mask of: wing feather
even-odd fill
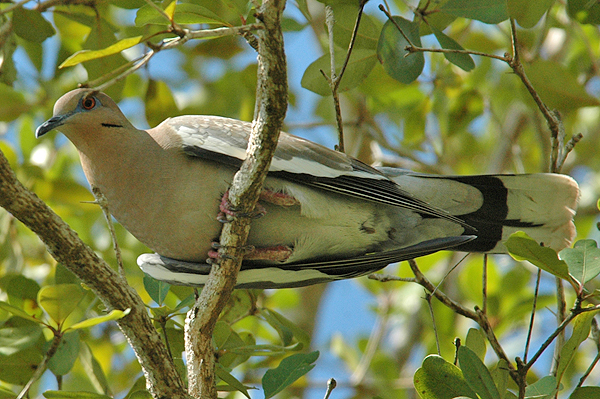
[[[408,192],[402,189],[382,172],[344,154],[296,136],[282,132],[270,169],[270,174],[309,186],[378,203],[405,208],[422,214],[446,219],[462,225],[470,230],[475,231],[462,220],[441,209],[436,208],[414,197]],[[250,123],[227,118],[212,116],[183,116],[169,119],[161,124],[169,127],[180,137],[183,150],[188,155],[226,164],[238,168],[246,157],[246,149],[251,128]]]
[[[268,264],[252,261],[244,261],[238,275],[237,288],[285,288],[305,286],[316,283],[362,276],[380,270],[389,264],[426,255],[441,250],[453,248],[475,239],[475,236],[458,236],[430,240],[408,247],[383,252],[369,253],[358,257],[343,259],[320,259],[287,264]],[[209,264],[185,262],[165,257],[158,254],[143,254],[138,259],[137,263],[143,271],[156,279],[182,285],[201,286],[206,283],[211,268]]]

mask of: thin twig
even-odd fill
[[[389,297],[384,297],[380,304],[378,311],[378,317],[375,325],[370,335],[363,355],[362,356],[358,365],[350,378],[350,382],[355,386],[360,385],[364,379],[385,333],[387,324],[389,319],[389,314],[390,302]]]
[[[471,254],[467,253],[447,271],[438,284],[432,294],[434,294],[450,274]]]
[[[368,0],[361,0],[359,5],[359,9],[348,48],[345,60],[340,70],[339,76],[336,77],[333,82],[335,90],[337,91],[341,82],[341,80],[347,67],[357,37],[361,19],[364,9],[364,7]]]
[[[369,275],[368,276],[369,279],[374,280],[381,282],[397,281],[406,282],[416,282],[416,279],[411,277],[401,277],[397,276],[378,273],[374,273]]]
[[[590,337],[592,338],[596,346],[597,353],[594,359],[586,371],[582,376],[578,382],[577,387],[581,387],[596,365],[600,359],[600,331],[596,319],[592,317],[591,330]]]
[[[324,399],[329,399],[330,395],[337,385],[337,383],[335,379],[334,378],[330,378],[327,382],[327,388],[326,393],[324,397]]]
[[[113,249],[115,253],[119,274],[126,280],[126,275],[122,259],[120,247],[119,247],[112,217],[109,208],[108,200],[100,190],[97,186],[92,186],[92,192],[96,199],[94,203],[100,206],[107,223],[113,245]]]
[[[571,137],[571,138],[564,146],[560,156],[556,163],[556,167],[557,173],[561,171],[564,164],[568,155],[573,149],[578,142],[583,138],[583,134],[577,133]]]
[[[439,300],[445,305],[457,313],[473,320],[477,320],[477,313],[467,308],[456,302],[447,296],[441,291],[436,288],[423,274],[418,267],[417,263],[413,260],[409,260],[408,262],[415,277],[417,283],[422,286],[430,292]]]
[[[261,24],[256,23],[252,24],[233,27],[224,27],[212,29],[192,30],[181,28],[176,32],[178,36],[162,40],[160,43],[155,45],[147,42],[150,50],[138,59],[130,62],[121,68],[126,69],[121,72],[122,69],[118,69],[119,73],[115,76],[115,71],[103,76],[92,82],[88,82],[87,86],[93,87],[98,90],[103,90],[130,75],[148,63],[153,56],[160,51],[174,48],[180,46],[193,39],[205,39],[237,35],[244,35],[250,31],[263,29]],[[98,83],[104,81],[103,85]]]
[[[340,81],[336,74],[335,57],[334,34],[334,22],[335,24],[333,10],[330,6],[326,6],[326,22],[328,30],[329,47],[330,57],[330,74],[328,77],[322,70],[321,72],[325,78],[329,85],[332,93],[332,97],[334,105],[334,109],[336,118],[336,122],[338,133],[338,143],[336,146],[336,150],[343,152],[345,152],[343,128],[343,125],[341,113],[341,109],[336,82]]]
[[[16,399],[22,399],[26,397],[33,383],[37,381],[42,375],[45,372],[49,362],[55,354],[58,349],[63,336],[62,332],[54,329],[54,337],[52,341],[48,350],[44,356],[41,363],[38,365],[33,374],[27,383],[22,389]]]
[[[461,346],[462,345],[461,340],[460,338],[456,337],[454,341],[455,351],[453,363],[455,366],[458,365],[458,353]]]
[[[541,346],[529,362],[527,362],[525,366],[529,369],[537,360],[541,355],[554,340],[558,336],[562,333],[570,322],[578,315],[582,313],[590,311],[594,311],[600,309],[600,305],[596,305],[596,306],[584,308],[574,309],[570,312],[564,320],[556,329],[546,340]]]
[[[9,6],[1,10],[0,11],[0,16],[13,11],[16,9],[21,7],[30,1],[32,0],[22,0]]]
[[[586,371],[582,376],[579,381],[577,385],[577,387],[581,387],[587,378],[600,360],[600,352],[598,352],[595,357],[594,359]]]
[[[431,304],[431,299],[433,295],[427,292],[426,293],[425,299],[428,305],[429,310],[432,321],[433,330],[436,343],[437,353],[440,357],[441,355],[441,350],[438,331],[437,330],[437,325],[435,319],[435,315],[433,309],[432,302]]]
[[[335,54],[334,35],[333,33],[335,21],[333,9],[329,4],[325,9],[325,19],[327,27],[328,33],[328,41],[330,57],[330,74],[328,78],[328,82],[331,86],[336,75],[335,58]]]
[[[538,268],[535,287],[531,314],[525,348],[524,350],[523,361],[527,364],[528,353],[531,340],[532,332],[533,328],[538,297],[539,293],[539,289],[541,278],[541,269]]]
[[[115,77],[110,79],[104,83],[94,87],[97,91],[102,91],[116,83],[124,79],[128,76],[132,74],[150,61],[150,59],[157,53],[153,50],[151,50],[143,56],[138,63],[137,63],[130,68],[121,73]],[[103,79],[103,76],[95,81],[97,82]]]
[[[335,51],[333,29],[335,20],[334,18],[333,9],[329,6],[326,7],[326,23],[328,28],[330,57],[330,76],[328,77],[321,71],[330,86],[333,98],[338,132],[338,143],[336,147],[337,151],[345,152],[343,125],[338,91],[344,74],[349,62],[356,39],[365,4],[369,0],[360,0],[359,9],[346,55],[339,74],[336,74],[335,57]]]
[[[557,304],[557,309],[556,318],[559,325],[563,324],[567,318],[567,312],[566,293],[565,295],[563,280],[557,276],[555,280]],[[550,374],[555,375],[557,371],[560,360],[560,354],[565,342],[565,337],[564,328],[559,331],[557,342],[554,349],[554,354],[551,367]]]
[[[483,261],[482,284],[482,312],[487,315],[487,296],[488,264],[488,254],[486,253],[483,257]]]
[[[515,379],[515,368],[501,346],[485,314],[476,306],[475,311],[471,311],[447,296],[441,291],[436,288],[423,274],[414,260],[409,260],[408,262],[415,277],[416,282],[432,293],[441,302],[456,313],[464,316],[478,323],[482,328],[485,333],[488,340],[494,351],[499,358],[505,360],[511,372],[511,376]]]

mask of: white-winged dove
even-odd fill
[[[266,215],[253,221],[248,243],[256,248],[245,257],[237,282],[238,287],[278,288],[306,285],[368,274],[393,263],[447,249],[464,251],[498,253],[507,252],[502,242],[513,232],[523,230],[543,245],[559,250],[569,245],[576,234],[573,219],[578,198],[578,185],[569,176],[553,174],[457,176],[426,175],[393,168],[376,169],[345,155],[298,137],[282,132],[260,202]],[[90,184],[99,188],[108,200],[109,210],[124,227],[156,253],[139,256],[138,263],[143,271],[157,279],[185,285],[204,285],[211,266],[205,262],[222,226],[217,217],[225,194],[234,174],[245,157],[251,123],[215,116],[182,116],[168,119],[150,130],[137,130],[126,118],[112,99],[100,92],[88,89],[77,89],[66,94],[55,103],[54,116],[36,129],[37,138],[58,127],[77,148],[85,174]]]

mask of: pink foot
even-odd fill
[[[283,206],[291,206],[300,205],[300,202],[294,197],[287,194],[263,189],[260,195],[259,199],[276,205]]]
[[[258,248],[251,245],[245,247],[244,260],[263,260],[279,262],[284,262],[290,257],[293,251],[290,247],[281,245],[272,247]],[[213,242],[211,246],[215,249],[208,251],[208,256],[207,263],[211,264],[219,262],[222,258],[221,254],[218,252],[218,248],[220,248],[220,244],[217,242]]]
[[[219,221],[224,223],[228,222],[227,216],[236,217],[240,217],[259,218],[265,215],[266,211],[264,207],[257,203],[255,208],[252,212],[248,213],[242,213],[235,210],[232,206],[228,199],[229,191],[226,191],[222,198],[219,208],[220,208],[220,212],[217,217]]]
[[[236,211],[231,205],[228,198],[230,191],[226,191],[222,198],[220,205],[220,212],[217,217],[219,221],[224,223],[228,222],[227,216],[236,217],[242,217],[259,218],[263,216],[267,213],[265,208],[258,203],[253,211],[249,213],[241,213]],[[259,200],[280,206],[291,206],[300,205],[300,202],[294,197],[284,193],[280,193],[263,189],[260,194]]]

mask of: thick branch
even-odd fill
[[[258,31],[259,43],[257,100],[253,127],[247,152],[247,157],[240,170],[235,176],[229,194],[229,199],[234,209],[239,210],[240,214],[248,214],[254,209],[274,153],[287,107],[287,85],[286,66],[280,20],[285,4],[285,0],[270,0],[264,2],[257,14],[257,19],[264,24],[264,29]],[[189,392],[193,397],[217,398],[214,373],[215,356],[212,344],[212,331],[220,313],[229,298],[237,277],[250,227],[250,218],[235,218],[224,225],[220,240],[222,262],[213,266],[210,277],[195,305],[188,314],[185,332],[188,369]]]
[[[138,294],[127,283],[124,279],[82,242],[76,233],[42,201],[19,182],[3,154],[0,151],[0,205],[40,237],[47,247],[51,255],[82,280],[102,301],[109,310],[115,309],[124,310],[130,307],[131,313],[117,322],[119,326],[134,350],[146,378],[148,388],[154,398],[187,398],[182,382],[166,349],[151,321],[144,304]]]

